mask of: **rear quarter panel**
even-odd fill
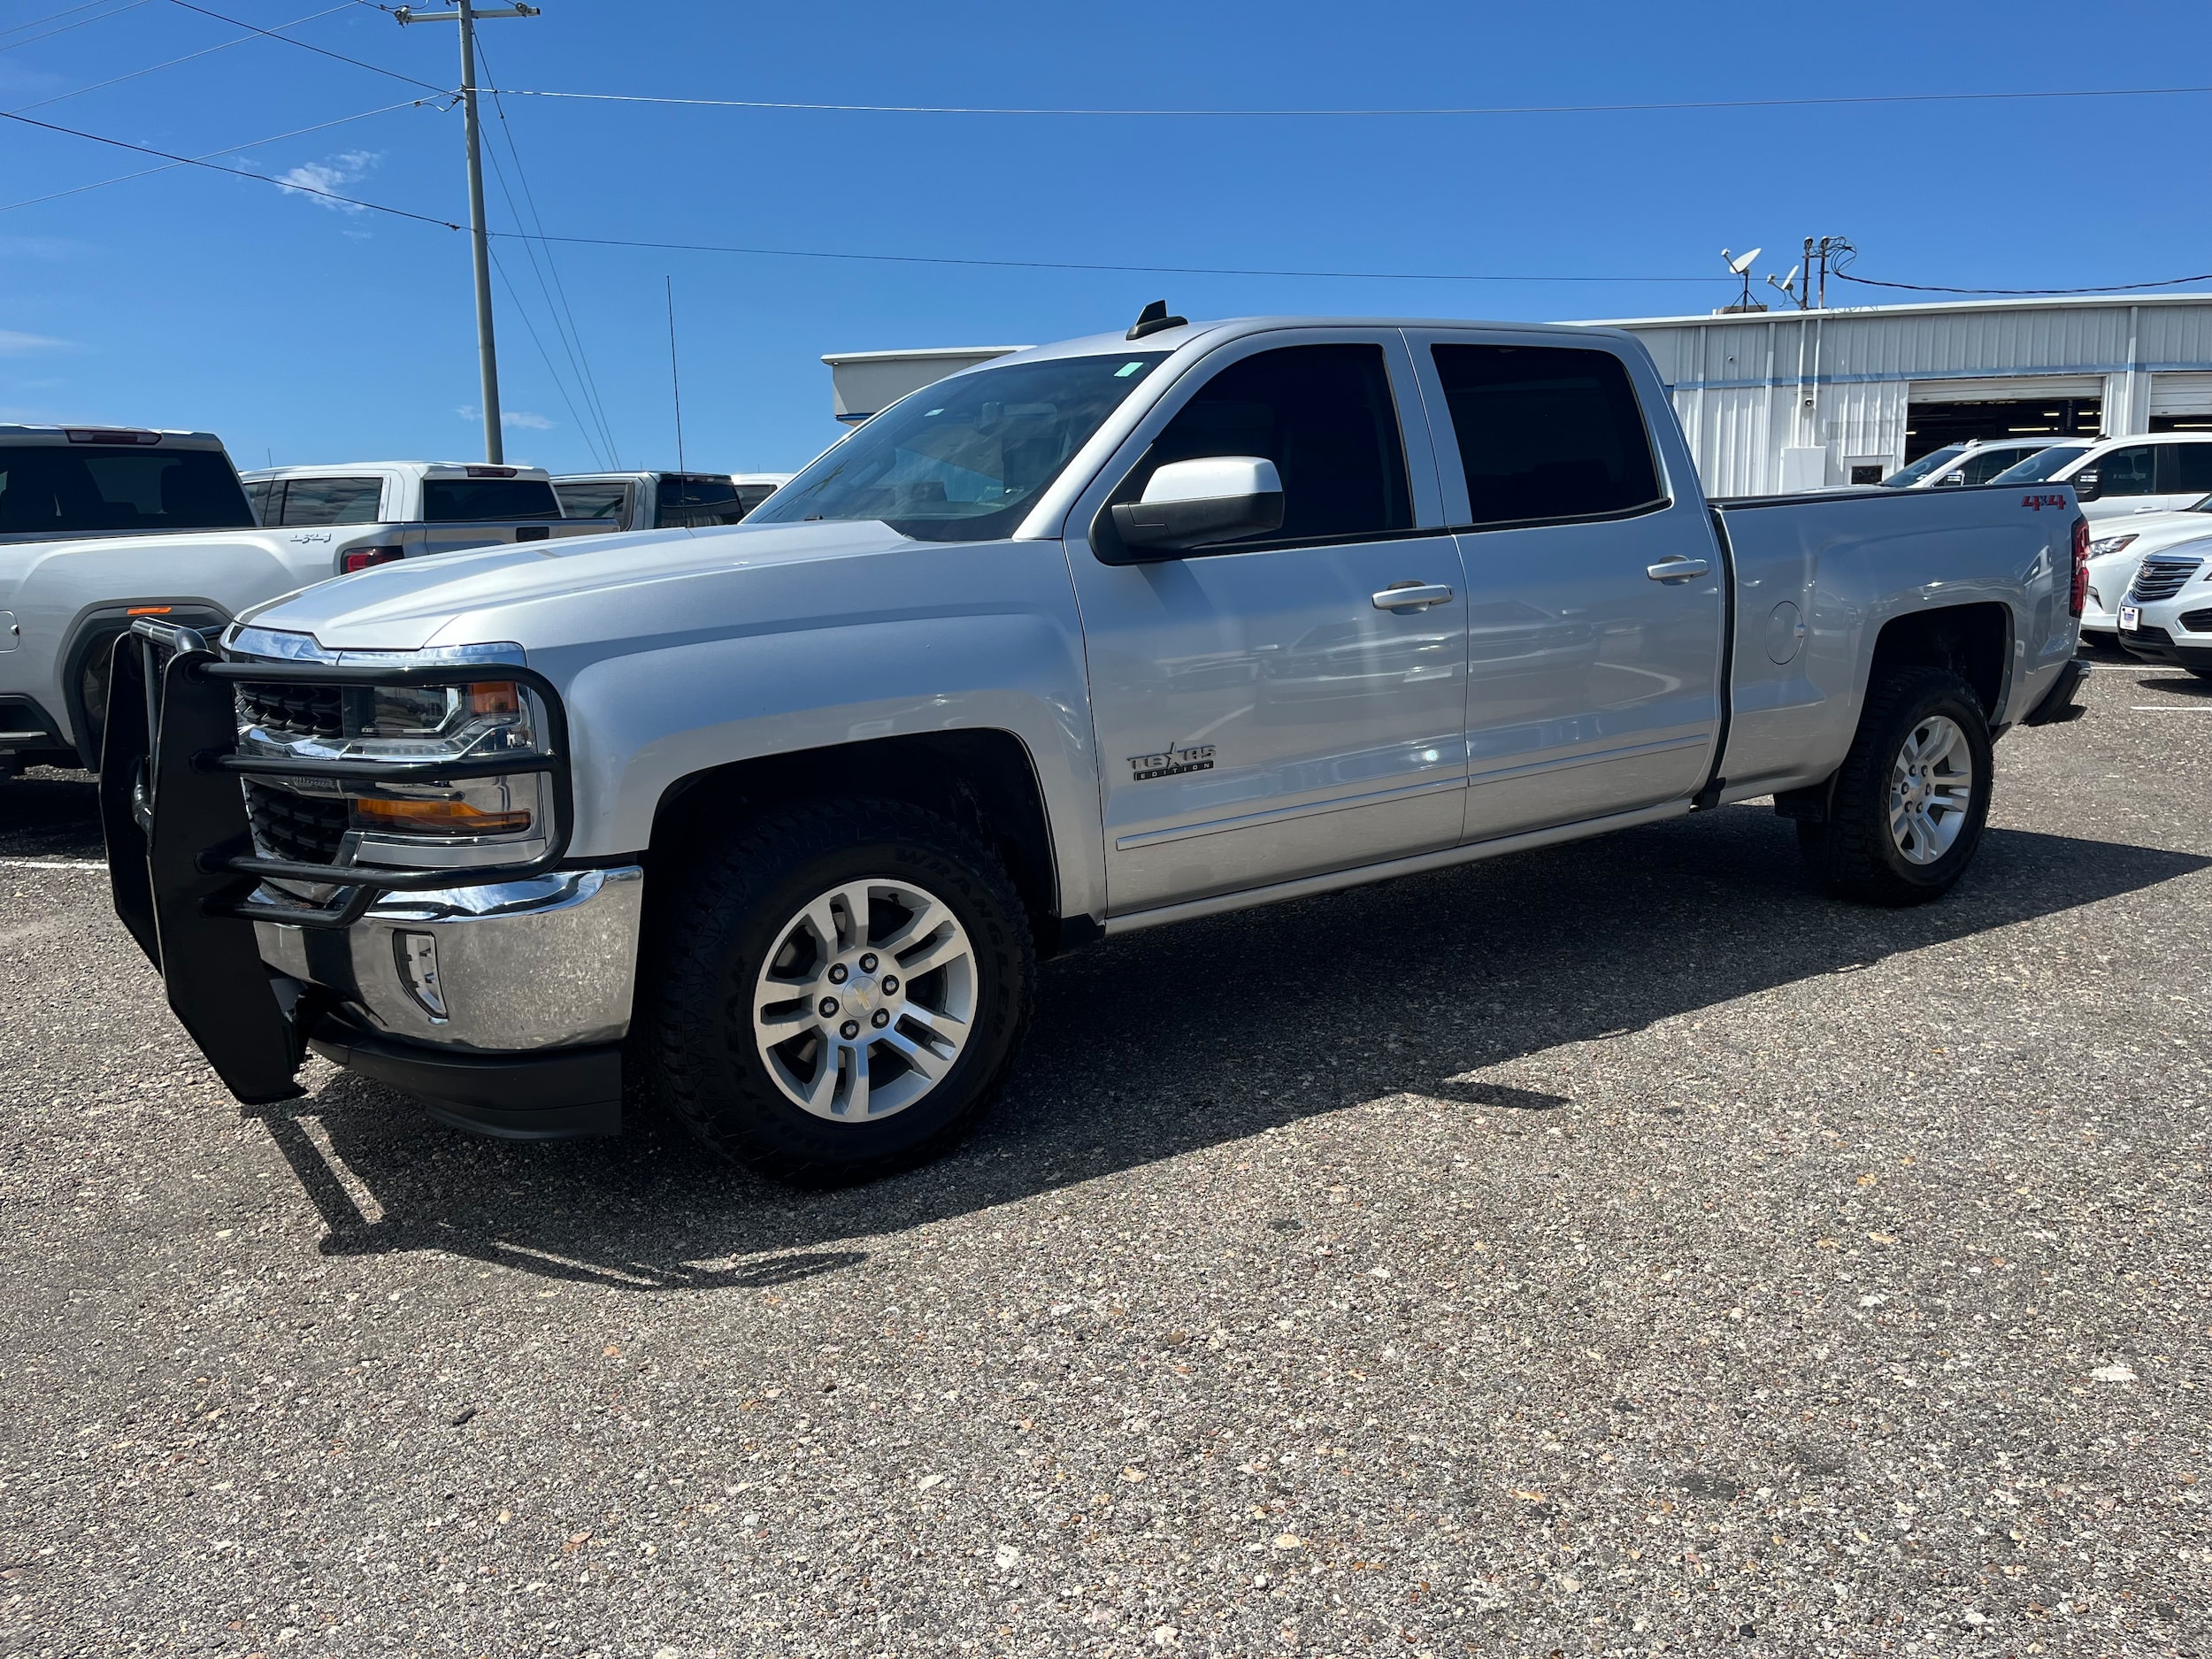
[[[2077,649],[2077,630],[2067,603],[2071,576],[2071,529],[2079,514],[2070,488],[2041,484],[1746,499],[1717,503],[1732,550],[1736,598],[1731,726],[1724,761],[1725,799],[1742,799],[1821,781],[1842,762],[1857,726],[1877,642],[1885,626],[1901,616],[1947,607],[1991,603],[2003,607],[2008,626],[2004,684],[1993,725],[2009,725],[2033,705]],[[1794,605],[1806,624],[1803,641],[1791,660],[1777,663],[1769,641],[1786,631],[1776,612]]]

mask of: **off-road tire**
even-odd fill
[[[1993,780],[1992,748],[1985,715],[1973,690],[1960,677],[1941,669],[1909,667],[1879,671],[1870,685],[1853,744],[1835,778],[1825,822],[1798,821],[1799,845],[1813,874],[1838,895],[1863,903],[1896,907],[1924,902],[1939,897],[1955,884],[1973,858],[1985,827]],[[1930,864],[1916,864],[1906,857],[1891,835],[1887,816],[1892,768],[1908,737],[1923,721],[1939,714],[1960,726],[1971,757],[1975,777],[1965,821],[1950,849]]]
[[[660,1103],[714,1153],[795,1186],[830,1187],[872,1179],[939,1156],[970,1128],[998,1091],[1025,1030],[1033,998],[1036,956],[1025,910],[1000,860],[953,821],[903,803],[835,798],[772,810],[734,828],[721,844],[687,867],[640,994],[649,1087]],[[815,895],[838,883],[875,876],[912,880],[950,906],[973,946],[978,980],[975,1018],[965,1046],[942,1080],[912,1105],[875,1122],[841,1123],[814,1116],[792,1102],[772,1079],[755,1043],[751,1013],[754,983],[789,919]]]

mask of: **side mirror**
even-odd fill
[[[2084,469],[2069,480],[2074,486],[2078,502],[2087,503],[2098,499],[2101,494],[2101,480],[2098,470],[2093,467]]]
[[[1128,549],[1166,554],[1279,528],[1284,519],[1284,496],[1278,470],[1270,459],[1250,457],[1220,457],[1167,463],[1155,470],[1138,502],[1115,504],[1110,511],[1115,528]]]
[[[1962,472],[1952,472],[1936,480],[1938,487],[1957,487],[1963,486],[1966,480]]]

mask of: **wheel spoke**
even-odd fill
[[[901,967],[910,980],[969,954],[968,941],[956,926],[931,941],[912,956],[901,959]]]
[[[844,1061],[849,1072],[849,1082],[838,1115],[854,1118],[864,1118],[868,1115],[870,1094],[867,1053],[864,1047],[841,1043],[836,1051]]]
[[[758,1042],[764,1047],[773,1047],[819,1029],[818,1019],[810,1008],[803,1006],[795,1010],[778,1013],[756,1012],[754,1025]]]
[[[957,1048],[965,1040],[969,1028],[967,1023],[947,1012],[929,1010],[910,1002],[902,1012],[902,1023],[910,1021],[924,1027],[935,1036]]]
[[[905,923],[876,947],[882,953],[896,956],[930,937],[953,918],[949,910],[941,902],[926,898],[925,902],[912,912]]]
[[[810,1110],[823,1116],[833,1115],[840,1070],[839,1062],[842,1050],[826,1039],[818,1044],[817,1073],[806,1091],[806,1105]]]
[[[881,1040],[894,1049],[912,1067],[933,1083],[941,1079],[952,1064],[951,1058],[939,1055],[927,1044],[918,1042],[895,1027],[885,1033]]]

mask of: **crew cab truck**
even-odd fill
[[[742,475],[649,472],[564,474],[552,480],[566,517],[594,521],[603,530],[710,527],[737,523],[769,496],[789,475]]]
[[[290,1094],[306,1048],[417,1095],[446,1122],[511,1137],[614,1132],[626,1080],[655,1093],[712,1150],[797,1181],[848,1180],[926,1156],[958,1133],[1000,1085],[1028,1016],[1037,957],[1109,935],[1775,796],[1822,879],[1880,905],[1933,899],[1960,879],[1983,833],[1999,734],[2071,711],[2086,525],[2066,488],[1879,491],[1709,503],[1647,355],[1627,334],[1558,326],[1267,319],[1191,325],[1152,307],[1132,330],[1022,352],[929,386],[856,428],[741,524],[389,565],[283,599],[211,639],[150,622],[117,655],[111,753],[150,757],[111,769],[102,787],[118,909],[164,974],[171,1004],[239,1099]]]
[[[110,509],[107,534],[78,531],[0,544],[0,765],[48,764],[97,768],[111,648],[134,616],[153,615],[202,631],[218,630],[246,607],[330,577],[404,557],[603,532],[605,526],[567,523],[543,469],[412,461],[255,470],[240,476],[207,434],[143,434],[158,442],[125,449],[110,444],[45,448],[30,480],[61,472],[51,491],[42,486],[30,520],[45,524],[49,495],[69,503],[67,468],[126,480],[137,495]],[[0,523],[16,523],[13,483],[0,487]],[[0,471],[14,441],[0,429]],[[149,471],[165,459],[173,468],[153,478]]]

